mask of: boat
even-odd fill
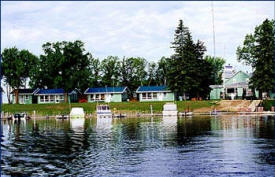
[[[163,113],[162,111],[163,116],[177,116],[178,112],[177,109],[177,105],[174,103],[166,103],[165,105],[164,103],[163,109]]]
[[[193,112],[180,112],[179,115],[182,116],[186,116],[186,117],[194,115],[193,114]]]
[[[113,114],[113,117],[116,118],[124,118],[128,115],[124,114],[120,114],[122,113],[118,114]]]
[[[70,112],[70,118],[84,118],[85,114],[83,108],[81,107],[73,107]]]
[[[18,120],[22,118],[26,119],[30,119],[30,116],[26,115],[28,114],[24,112],[25,113],[17,113],[13,114],[12,118],[14,119],[18,119]]]
[[[56,119],[68,119],[69,117],[69,115],[65,115],[63,114],[61,115],[56,115]]]
[[[97,105],[96,110],[97,118],[112,118],[112,113],[110,109],[109,105]]]

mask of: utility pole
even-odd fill
[[[213,1],[211,1],[211,5],[212,19],[213,34],[213,49],[214,59],[216,55],[215,42],[215,31],[214,16],[214,8]]]

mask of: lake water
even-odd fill
[[[2,121],[1,164],[1,175],[50,176],[62,175],[67,176],[258,176],[275,176],[274,118],[270,117],[236,116],[225,116],[223,117],[164,118],[132,118],[108,120],[104,119],[91,119],[57,120],[53,119],[45,120],[33,120],[17,122],[11,121]]]

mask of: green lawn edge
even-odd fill
[[[2,111],[5,113],[9,113],[26,112],[30,114],[34,112],[35,110],[37,114],[47,115],[62,114],[67,114],[70,112],[70,108],[73,107],[81,107],[84,109],[85,113],[90,114],[95,112],[96,106],[97,103],[74,103],[70,104],[66,103],[61,103],[59,104],[31,104],[27,105],[11,104],[3,104],[2,107]],[[163,108],[163,105],[168,102],[123,102],[119,103],[109,103],[110,107],[112,110],[116,110],[119,112],[132,112],[149,113],[150,111],[150,105],[152,105],[154,114],[155,113],[161,113]],[[189,110],[193,111],[193,110],[206,107],[211,107],[213,101],[208,100],[206,101],[177,101],[173,102],[176,103],[179,111],[184,111],[189,108]]]

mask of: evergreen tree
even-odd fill
[[[193,42],[191,34],[188,28],[184,26],[181,19],[177,28],[174,35],[174,42],[172,42],[172,48],[174,49],[175,53],[171,58],[168,63],[170,68],[167,74],[167,81],[169,87],[172,91],[176,92],[185,97],[186,94],[189,94],[190,97],[197,97],[206,96],[205,92],[206,86],[209,91],[209,84],[205,84],[206,68],[209,68],[204,66],[206,64],[203,59],[203,55],[206,50],[204,45],[201,41],[197,41],[197,43]]]

